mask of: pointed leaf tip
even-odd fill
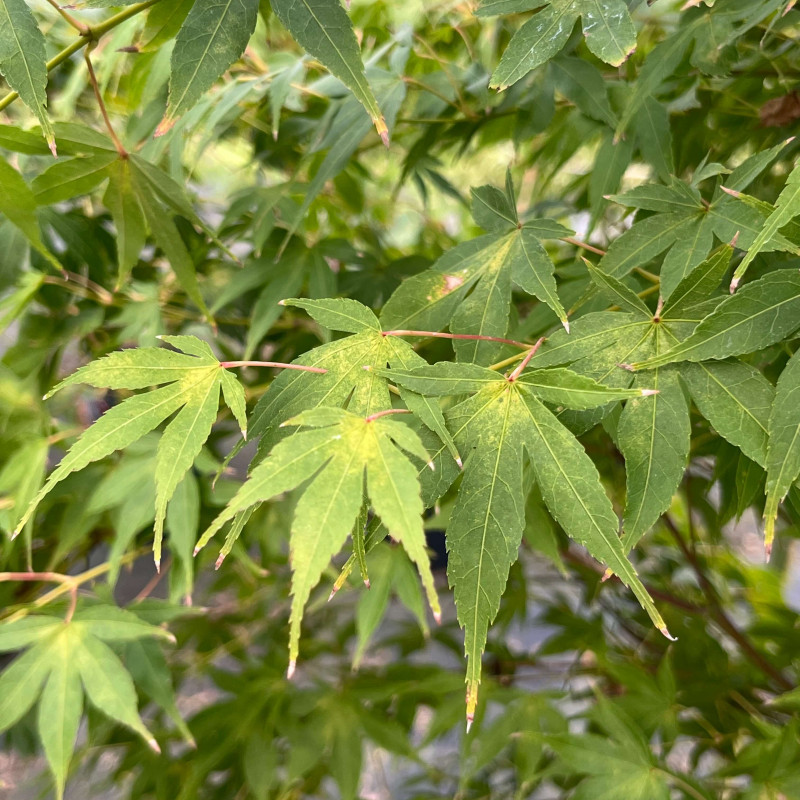
[[[435,465],[433,461],[428,461],[427,466],[428,466],[430,470],[435,472]]]
[[[197,556],[201,549],[202,548],[198,545],[194,547],[193,553],[193,557],[195,557]]]
[[[147,741],[148,746],[158,755],[161,755],[161,749],[155,738],[150,737]]]
[[[674,642],[678,640],[677,637],[673,637],[668,630],[666,626],[659,628],[662,635],[670,641]]]
[[[221,553],[215,563],[215,570],[219,570],[219,569],[224,561],[227,554]]]
[[[371,583],[369,579],[370,578],[365,578],[363,581],[366,588],[369,590],[371,589]]]
[[[634,372],[636,368],[632,364],[622,362],[624,363],[618,363],[617,366],[618,367],[622,369],[630,372]]]
[[[738,277],[734,277],[731,281],[729,288],[730,294],[734,294],[738,287],[740,280]]]
[[[338,586],[334,585],[334,586],[330,593],[328,597],[327,602],[330,602],[338,591]]]
[[[771,558],[773,545],[773,542],[769,541],[770,542],[765,542],[765,563],[769,563]]]
[[[609,568],[607,568],[603,575],[601,579],[601,583],[604,583],[614,576],[614,575],[613,571]]]
[[[642,389],[641,391],[641,395],[646,397],[647,396],[651,396],[659,394],[659,390],[655,389]]]
[[[740,233],[738,229],[735,234],[730,243],[730,247],[734,249],[737,245],[738,240]]]
[[[567,334],[571,333],[570,332],[570,325],[569,321],[565,319],[566,320],[562,320],[562,324]]]
[[[462,460],[460,456],[457,456],[455,460],[460,470],[463,470],[463,464]]]
[[[57,146],[54,138],[48,138],[47,140],[48,146],[54,158],[58,158]]]
[[[467,713],[466,718],[466,733],[469,734],[474,721],[474,714]]]
[[[162,136],[171,130],[174,125],[176,120],[164,117],[159,124],[156,129],[154,133],[154,139]]]
[[[434,619],[437,625],[441,625],[442,623],[442,616],[441,611],[434,611],[433,614]]]
[[[288,680],[292,680],[296,670],[296,659],[291,659],[288,666],[286,676]]]

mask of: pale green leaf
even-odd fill
[[[605,386],[591,378],[564,368],[550,368],[552,369],[525,370],[517,381],[526,387],[543,402],[572,409],[588,409],[616,401],[642,397],[644,392],[651,391],[647,387],[630,389]]]
[[[112,650],[104,643],[92,636],[83,636],[73,651],[73,657],[87,696],[93,705],[109,717],[121,723],[140,735],[157,752],[161,751],[155,740],[142,721],[137,710],[137,697],[132,679]]]
[[[0,731],[7,730],[26,714],[39,696],[43,682],[51,670],[51,656],[47,642],[42,642],[16,658],[0,675]]]
[[[380,325],[374,314],[369,308],[354,300],[342,298],[335,299],[304,300],[293,298],[284,300],[282,305],[297,307],[304,309],[320,324],[332,330],[342,331],[352,333],[360,333],[366,331],[380,331]]]
[[[62,800],[65,784],[83,708],[83,695],[76,660],[76,652],[82,645],[80,638],[66,625],[48,648],[51,661],[51,670],[39,702],[37,728],[49,766],[55,778],[57,799]]]
[[[157,449],[155,473],[156,491],[156,511],[154,531],[154,555],[156,566],[160,564],[162,534],[168,503],[178,485],[192,465],[209,435],[217,416],[221,381],[219,368],[209,368],[201,380],[191,386],[191,392],[182,408],[166,428],[161,438]]]
[[[519,223],[517,211],[505,193],[496,187],[491,185],[470,188],[472,198],[471,211],[473,218],[478,225],[488,232],[502,233],[517,227]]]
[[[31,615],[0,625],[0,652],[12,652],[22,649],[47,636],[63,624],[63,620],[53,616]]]
[[[775,399],[769,421],[769,441],[766,460],[767,476],[766,492],[767,496],[764,517],[766,524],[765,545],[769,556],[774,536],[774,526],[779,506],[800,473],[800,356],[796,352],[786,365],[777,383]]]
[[[624,312],[631,313],[650,318],[651,314],[644,302],[638,297],[634,291],[612,276],[608,275],[588,261],[584,260],[590,276],[595,285],[608,300],[619,307]]]
[[[109,605],[99,605],[81,609],[76,612],[71,623],[74,628],[88,635],[107,642],[124,642],[149,637],[163,638],[174,642],[174,636],[164,629],[146,622],[130,611]]]
[[[234,374],[225,369],[220,369],[220,376],[221,386],[225,403],[231,411],[241,431],[243,438],[247,437],[246,399],[244,387]]]
[[[688,275],[681,280],[671,293],[662,310],[661,319],[678,319],[693,306],[707,300],[718,287],[729,266],[734,249],[729,245],[723,245]]]

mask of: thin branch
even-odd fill
[[[89,78],[99,107],[108,132],[114,144],[121,159],[127,159],[129,155],[128,152],[118,137],[114,129],[107,111],[91,60],[90,54],[95,44],[93,41],[86,49],[84,53],[84,57],[87,67]]]
[[[161,1],[162,0],[147,0],[128,7],[104,21],[92,27],[87,27],[86,32],[48,61],[46,65],[48,72],[53,70],[90,42],[96,40],[122,23]],[[17,92],[11,91],[0,100],[0,111],[4,110],[19,97]]]
[[[395,414],[403,414],[412,413],[406,409],[388,409],[376,413],[369,416],[365,418],[365,422],[369,423],[382,417]]]
[[[605,256],[606,251],[572,237],[562,237],[561,241],[575,246],[601,256]]]
[[[398,329],[400,330],[384,331],[382,336],[404,336],[428,338],[441,338],[455,340],[488,341],[506,344],[526,349],[530,348],[530,344],[504,338],[480,335],[464,334],[457,334],[440,332]]]
[[[523,360],[506,379],[512,383],[516,381],[527,366],[530,361],[544,342],[547,337],[540,337],[539,339],[530,349]]]
[[[320,374],[324,374],[328,371],[326,369],[301,365],[278,362],[264,361],[227,361],[219,363],[222,368],[242,367],[263,367],[287,369],[309,372]]]
[[[78,596],[78,585],[73,577],[53,572],[2,572],[0,575],[0,582],[43,582],[58,583],[66,587],[70,594],[70,601],[67,612],[65,616],[65,622],[69,623],[74,614],[76,608]]]
[[[665,514],[663,518],[663,522],[672,535],[685,558],[697,577],[699,584],[709,603],[711,613],[717,623],[738,645],[747,659],[763,673],[774,681],[784,692],[793,688],[793,684],[773,665],[764,656],[749,639],[733,622],[724,611],[719,594],[708,578],[697,556],[687,545],[677,526],[670,516]]]
[[[85,23],[81,22],[73,17],[55,0],[46,0],[62,17],[65,21],[82,35],[85,36],[88,32],[88,27]]]

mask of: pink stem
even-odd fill
[[[507,380],[510,382],[516,381],[540,347],[545,340],[545,337],[541,337],[531,348],[523,360],[512,373],[508,376]]]
[[[0,575],[0,582],[10,581],[31,582],[47,582],[63,584],[69,586],[70,598],[70,604],[65,618],[65,622],[69,622],[72,618],[76,608],[78,596],[77,586],[72,577],[53,572],[2,572]]]
[[[365,421],[369,423],[379,418],[390,415],[395,414],[403,414],[412,413],[406,409],[389,409],[387,410],[383,410],[365,418]]]

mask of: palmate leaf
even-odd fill
[[[311,479],[296,505],[290,537],[290,558],[292,566],[292,605],[290,617],[290,676],[294,669],[299,650],[300,625],[308,598],[333,557],[341,550],[358,517],[366,491],[370,503],[390,535],[401,543],[420,573],[434,615],[439,619],[440,611],[425,545],[418,469],[398,448],[403,449],[425,463],[430,459],[417,434],[406,425],[379,412],[366,418],[335,407],[320,407],[300,414],[283,425],[308,428],[277,444],[266,459],[257,466],[229,504],[206,531],[198,544],[199,549],[225,524],[255,504],[268,500]]]
[[[769,215],[758,235],[749,247],[746,255],[735,271],[731,285],[733,291],[754,259],[779,231],[800,214],[800,165],[796,165],[787,179],[785,187],[777,199],[774,209]]]
[[[465,652],[467,656],[467,720],[473,719],[481,675],[481,659],[490,625],[496,616],[511,566],[515,562],[524,527],[523,449],[527,450],[545,504],[564,530],[614,571],[622,570],[621,580],[631,587],[659,629],[666,633],[664,623],[625,555],[618,534],[618,520],[600,483],[597,470],[576,439],[541,402],[584,408],[626,398],[641,397],[646,390],[611,389],[565,369],[523,371],[506,377],[477,365],[444,363],[412,369],[386,371],[397,384],[424,395],[472,395],[448,411],[446,421],[461,452],[465,455],[464,476],[447,529],[448,577],[454,590],[459,622],[465,630]]]
[[[753,352],[780,341],[800,327],[800,271],[793,269],[772,272],[744,287],[738,292],[722,301],[694,330],[690,336],[664,353],[632,365],[637,370],[683,361],[719,360],[732,356]]]
[[[164,134],[172,128],[177,120],[192,108],[203,95],[243,53],[256,25],[259,4],[257,0],[218,0],[214,2],[196,3],[192,6],[178,32],[172,54],[168,108],[164,118],[156,130],[156,136]]]
[[[329,72],[344,83],[366,110],[383,142],[388,145],[388,129],[382,112],[367,80],[357,39],[350,20],[339,0],[272,0],[272,8],[282,23],[306,52],[323,64]]]
[[[347,406],[348,410],[359,415],[367,416],[390,407],[391,403],[387,380],[378,372],[388,364],[406,368],[426,363],[402,338],[384,335],[373,311],[355,301],[341,299],[319,300],[303,300],[287,299],[283,305],[302,307],[324,326],[351,332],[352,336],[317,347],[295,360],[295,364],[327,369],[323,376],[288,370],[276,378],[254,408],[250,426],[250,437],[259,438],[259,454],[265,454],[286,431],[280,428],[281,423],[301,412],[321,406]],[[454,463],[460,462],[458,452],[446,428],[441,409],[436,402],[423,396],[402,395],[409,409],[444,441]]]
[[[789,361],[781,374],[776,387],[775,400],[769,420],[769,441],[766,458],[767,478],[766,490],[767,498],[764,515],[766,525],[765,544],[768,558],[771,551],[778,508],[800,473],[800,356],[796,352]]]
[[[47,75],[45,38],[38,26],[32,12],[25,0],[0,0],[0,71],[10,87],[19,94],[20,98],[38,117],[44,135],[53,155],[57,155],[54,131],[46,111],[47,99],[46,93]]]
[[[404,281],[387,301],[381,313],[383,330],[440,330],[448,325],[452,333],[504,338],[508,330],[512,285],[516,285],[548,305],[567,327],[567,313],[558,297],[553,264],[540,240],[571,235],[571,230],[549,220],[532,219],[521,225],[515,221],[514,199],[491,186],[473,189],[473,214],[478,222],[488,227],[493,232],[453,247],[429,269]],[[458,341],[454,344],[458,360],[486,364],[494,361],[500,344],[484,341]]]
[[[167,504],[202,447],[216,418],[221,390],[240,424],[245,423],[242,411],[244,404],[243,388],[234,380],[222,377],[223,368],[206,343],[191,336],[163,336],[163,340],[183,352],[154,348],[118,351],[79,369],[48,393],[47,397],[66,386],[83,383],[102,388],[131,390],[159,386],[151,392],[130,397],[108,411],[81,435],[50,476],[30,505],[17,527],[19,533],[45,496],[69,474],[132,444],[177,412],[159,440],[155,464],[156,504],[154,554],[156,564],[160,564],[161,544]]]
[[[735,237],[738,248],[749,249],[763,228],[767,212],[750,206],[719,190],[708,204],[695,187],[673,177],[668,185],[645,184],[621,195],[612,195],[611,199],[625,206],[655,213],[640,221],[635,221],[631,228],[613,241],[599,265],[606,274],[621,279],[633,269],[665,253],[660,272],[662,297],[667,301],[678,284],[707,258],[713,246],[715,237],[723,242],[731,242]],[[770,159],[751,157],[730,174],[729,181],[735,186],[748,185],[777,155],[782,147],[770,150]],[[763,244],[762,250],[779,250],[794,251],[798,248],[785,237],[774,231]]]
[[[636,47],[636,33],[626,5],[622,0],[549,0],[543,3],[533,3],[528,0],[513,2],[498,2],[490,0],[481,4],[476,13],[479,17],[524,12],[542,6],[513,36],[491,78],[490,87],[503,90],[515,83],[535,68],[545,63],[559,53],[566,43],[578,17],[582,17],[584,35],[589,48],[598,58],[617,67],[626,60]]]
[[[30,616],[0,626],[0,651],[7,652],[31,646],[29,650],[17,658],[0,676],[0,732],[14,725],[39,699],[37,730],[56,783],[56,797],[62,797],[83,707],[84,691],[93,706],[110,718],[139,734],[156,753],[161,751],[139,716],[135,689],[131,678],[116,655],[105,642],[132,641],[149,637],[174,638],[163,629],[147,624],[133,614],[114,607],[95,606],[78,611],[67,623],[58,617]]]

